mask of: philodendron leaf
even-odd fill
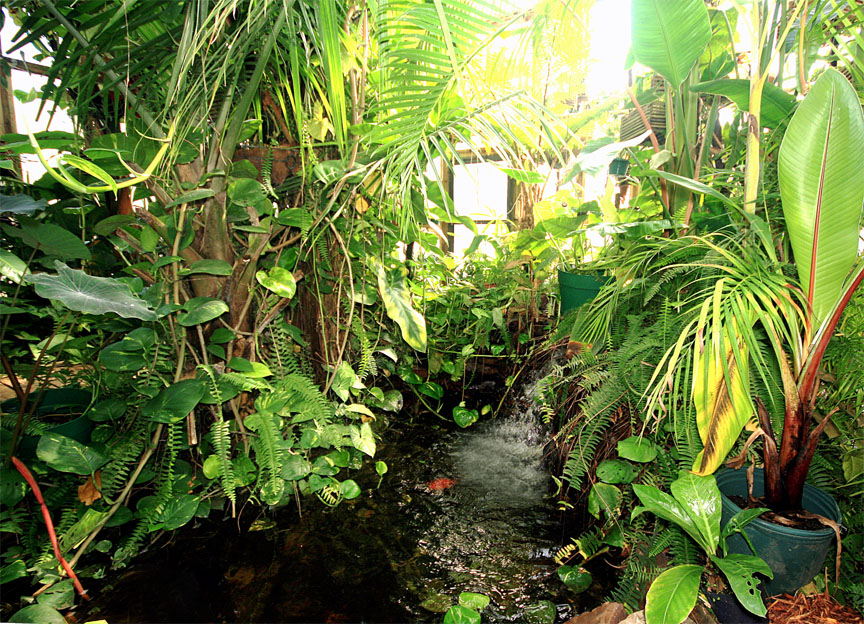
[[[53,608],[43,604],[32,604],[21,609],[15,613],[10,618],[9,622],[45,624],[66,624],[66,620],[60,612]]]
[[[147,304],[132,293],[128,285],[115,279],[91,276],[79,270],[69,268],[64,262],[56,261],[57,275],[42,273],[27,275],[26,280],[34,284],[36,293],[42,297],[58,301],[71,310],[93,314],[115,313],[125,318],[135,318],[147,321],[155,320],[156,314]]]
[[[274,267],[266,271],[258,271],[256,274],[256,280],[267,289],[283,298],[290,299],[296,294],[296,281],[292,272],[286,269],[278,267]]]
[[[376,445],[373,432],[369,423],[364,423],[359,427],[352,425],[350,427],[350,438],[353,446],[358,450],[373,458],[376,450]]]
[[[631,0],[631,25],[632,51],[636,61],[660,74],[676,89],[683,82],[711,39],[711,27],[708,12],[703,0]]]
[[[172,424],[183,420],[201,400],[204,394],[205,388],[204,382],[198,379],[185,379],[161,390],[154,398],[142,405],[140,412],[142,416],[156,422]]]
[[[490,598],[483,594],[471,592],[462,592],[459,596],[459,604],[470,609],[472,609],[479,612],[486,608],[490,603]]]
[[[18,194],[14,195],[0,195],[0,213],[24,214],[29,216],[40,210],[44,210],[46,206],[46,202],[44,199],[36,200],[25,194]]]
[[[599,518],[601,512],[606,512],[608,517],[614,517],[614,513],[620,505],[622,500],[622,493],[616,486],[603,483],[595,483],[590,490],[588,501],[588,510],[594,517]]]
[[[453,416],[454,420],[459,427],[464,428],[468,427],[479,419],[479,414],[477,410],[470,410],[461,405],[453,407]]]
[[[31,247],[38,249],[47,255],[69,260],[74,259],[81,259],[88,260],[92,257],[89,248],[77,237],[69,231],[57,225],[44,223],[30,219],[26,220],[22,219],[20,229],[4,225],[3,230],[7,235],[21,239],[23,243]]]
[[[37,448],[37,457],[55,470],[82,475],[90,475],[107,461],[104,456],[92,449],[68,437],[52,432],[41,435]]]
[[[682,565],[670,569],[661,574],[652,584],[647,593],[645,615],[648,624],[681,624],[695,606],[703,568],[697,565]]]
[[[760,558],[752,555],[732,554],[725,557],[711,557],[711,561],[721,570],[729,582],[730,587],[741,604],[751,612],[757,615],[764,616],[767,610],[763,603],[761,593],[758,588],[758,579],[753,575],[758,573],[773,579],[773,572],[766,562]]]
[[[671,483],[670,490],[677,501],[687,514],[710,548],[707,552],[711,555],[716,551],[719,541],[721,514],[721,496],[714,476],[699,476],[687,471],[680,471],[677,479]]]
[[[175,530],[187,524],[194,516],[201,498],[197,496],[187,494],[177,497],[172,497],[159,515],[160,527],[165,530]]]
[[[344,500],[350,500],[358,497],[362,492],[358,484],[353,480],[349,479],[340,483],[340,491]]]
[[[562,565],[558,569],[557,573],[561,581],[570,589],[576,593],[581,593],[587,590],[593,582],[593,578],[590,572],[579,566]]]
[[[178,313],[177,320],[180,325],[187,326],[192,326],[207,322],[217,318],[229,310],[228,305],[223,301],[218,299],[205,297],[196,297],[186,302],[183,307],[184,311]]]
[[[405,284],[406,269],[401,267],[388,271],[382,266],[376,263],[375,268],[377,273],[379,290],[388,316],[399,325],[403,339],[413,348],[418,351],[425,352],[426,348],[427,336],[425,318],[411,306],[410,294]]]
[[[630,437],[619,441],[617,445],[617,450],[620,457],[641,463],[647,463],[653,461],[657,456],[659,451],[656,445],[650,440],[637,436]]]
[[[622,460],[605,460],[598,465],[596,475],[602,482],[612,484],[622,484],[631,483],[635,478],[638,472],[632,464]]]
[[[449,608],[444,617],[443,624],[481,624],[481,617],[479,613],[467,607],[460,605],[454,605]]]

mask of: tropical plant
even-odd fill
[[[783,273],[773,268],[759,280],[751,265],[738,261],[700,298],[695,299],[691,309],[699,313],[658,367],[651,392],[651,404],[656,406],[680,371],[682,348],[692,348],[693,393],[701,437],[706,448],[693,465],[698,474],[710,474],[720,465],[746,423],[757,413],[761,429],[766,479],[766,502],[774,509],[800,509],[803,485],[819,437],[832,414],[820,415],[821,422],[811,430],[819,384],[818,375],[824,353],[845,308],[864,277],[864,269],[858,256],[858,231],[864,199],[864,165],[848,156],[864,139],[864,118],[858,98],[847,79],[829,68],[815,84],[792,119],[781,146],[778,166],[784,217],[802,289],[790,287]],[[750,398],[750,362],[764,384],[778,377],[782,382],[783,440],[775,439],[769,409]],[[760,346],[762,340],[769,344],[779,373],[775,375]],[[763,236],[760,252],[774,258],[773,240]]]
[[[633,516],[648,511],[682,528],[703,550],[712,564],[722,572],[734,594],[745,608],[756,615],[764,616],[767,611],[757,588],[757,573],[773,579],[772,569],[760,558],[753,555],[727,554],[726,539],[736,532],[746,536],[742,529],[766,509],[761,508],[741,510],[721,528],[721,495],[713,475],[699,476],[683,470],[670,486],[671,496],[655,487],[637,484],[632,487],[643,506],[634,509]],[[648,591],[645,611],[648,624],[680,624],[692,610],[696,603],[704,567],[697,565],[680,565],[664,571],[652,584]]]

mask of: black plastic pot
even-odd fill
[[[717,619],[720,624],[761,624],[769,621],[765,618],[760,617],[750,612],[742,606],[733,594],[729,593],[717,593],[708,591],[706,594],[712,610]]]
[[[769,595],[794,592],[811,581],[822,570],[826,555],[835,539],[834,530],[827,527],[817,530],[805,530],[782,526],[757,518],[744,529],[756,550],[756,554],[766,561],[774,574],[773,580],[763,582],[764,591]],[[741,509],[727,496],[748,496],[745,470],[726,470],[717,474],[717,483],[722,495],[722,522],[726,522]],[[839,523],[841,519],[839,508],[831,496],[815,487],[805,484],[802,505],[806,511],[823,516]],[[736,533],[727,540],[730,553],[753,554],[742,535]],[[764,489],[763,470],[758,468],[755,472],[753,493],[754,497],[762,497]]]

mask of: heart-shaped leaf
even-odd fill
[[[479,414],[477,410],[470,410],[460,406],[453,407],[453,418],[457,425],[462,428],[468,427],[479,419]]]
[[[459,604],[465,607],[479,612],[486,608],[490,603],[490,598],[483,594],[471,592],[462,592],[459,596]]]
[[[447,611],[443,620],[443,624],[480,624],[481,620],[481,615],[472,609],[459,605],[453,605]]]
[[[622,458],[641,463],[645,463],[653,461],[657,456],[659,451],[657,447],[652,441],[636,436],[632,436],[618,442],[617,447],[618,454]]]
[[[594,517],[599,518],[601,512],[606,512],[609,517],[612,517],[620,505],[622,500],[622,493],[616,486],[603,483],[595,483],[590,490],[588,501],[588,510]]]
[[[344,500],[350,500],[358,497],[361,493],[361,489],[355,481],[349,479],[340,483],[340,491]]]
[[[218,299],[205,297],[197,297],[187,301],[184,305],[184,312],[178,313],[177,320],[180,325],[187,326],[192,326],[207,322],[217,318],[229,310],[228,305],[223,301]]]
[[[53,432],[47,432],[41,436],[37,448],[37,457],[55,470],[82,475],[90,475],[101,466],[107,462],[106,458],[96,451],[73,439]]]
[[[115,279],[91,276],[79,270],[71,269],[64,263],[57,261],[55,265],[58,272],[56,276],[43,273],[29,275],[26,279],[35,285],[35,290],[38,295],[45,298],[58,301],[72,310],[92,314],[101,314],[114,313],[125,318],[135,318],[147,321],[155,320],[156,314],[147,304],[132,293],[128,285]]]
[[[268,271],[258,271],[256,274],[256,280],[267,289],[284,298],[289,299],[293,298],[296,292],[296,281],[292,272],[286,269],[277,266],[272,268]]]
[[[623,460],[605,460],[598,465],[596,472],[597,478],[606,483],[613,484],[622,484],[631,483],[637,475],[637,471],[633,465]]]
[[[384,302],[387,315],[399,325],[402,337],[408,345],[417,350],[422,352],[426,351],[427,334],[425,320],[422,314],[412,307],[409,292],[405,284],[406,269],[401,267],[388,271],[379,264],[375,264],[378,280],[379,291]]]
[[[171,424],[181,421],[194,409],[204,395],[205,387],[204,383],[198,379],[185,379],[161,390],[154,398],[148,401],[142,406],[140,411],[141,415],[155,422]]]
[[[358,450],[372,457],[374,456],[376,449],[376,445],[373,432],[369,423],[363,423],[359,428],[355,425],[350,426],[350,438],[353,446]]]
[[[591,573],[581,567],[577,566],[564,565],[559,567],[557,572],[560,579],[567,587],[576,593],[580,593],[585,591],[591,586],[593,579]]]
[[[57,225],[38,222],[31,219],[22,220],[20,229],[4,225],[3,230],[10,236],[21,239],[24,244],[40,250],[47,255],[65,259],[91,259],[90,249],[76,236],[69,231]]]

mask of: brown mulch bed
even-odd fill
[[[792,596],[788,594],[775,597],[768,607],[768,616],[771,624],[864,624],[864,617],[852,608],[840,604],[826,593],[809,595],[799,594]]]

